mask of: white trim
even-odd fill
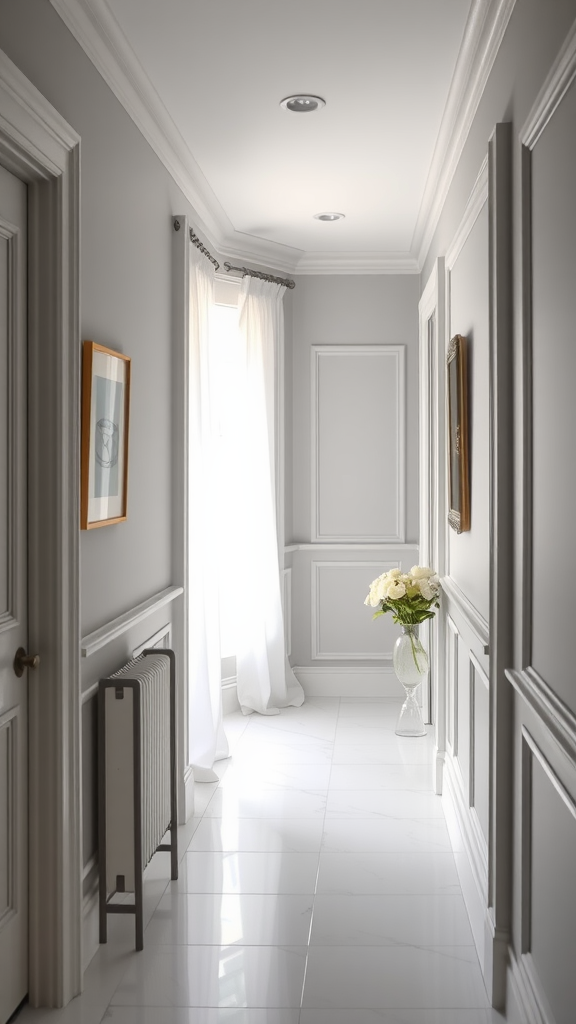
[[[444,574],[445,506],[445,420],[444,397],[445,277],[444,258],[438,258],[419,302],[419,504],[420,508],[419,529],[419,564],[433,566],[440,575]],[[445,715],[446,695],[442,684],[445,635],[445,624],[441,614],[431,623],[426,623],[421,638],[431,654],[431,673],[423,694],[423,703],[426,719],[434,721],[436,742],[440,765],[446,741]],[[433,338],[430,329],[431,320],[433,324]]]
[[[556,59],[520,133],[520,142],[532,151],[576,77],[576,21],[574,21],[566,37],[562,47]]]
[[[412,244],[412,249],[422,269],[433,238],[471,127],[517,0],[474,0],[471,9],[442,121],[426,184]]]
[[[457,868],[482,972],[486,981],[485,966],[488,879],[486,864],[486,851],[481,849],[478,842],[478,833],[473,827],[463,788],[462,777],[458,767],[450,755],[444,765],[443,780],[444,784],[442,798],[450,840],[455,854]]]
[[[232,226],[166,108],[147,76],[107,3],[102,0],[49,0],[56,11],[177,184],[193,205],[198,217],[195,227],[205,232],[212,241],[219,241],[232,230]]]
[[[82,657],[89,657],[151,615],[183,594],[184,590],[183,586],[171,586],[110,621],[103,626],[81,638],[81,651]]]
[[[320,598],[319,577],[321,568],[378,567],[374,561],[311,561],[311,661],[323,660],[338,661],[392,661],[392,650],[377,653],[353,651],[332,653],[321,650],[320,633]],[[400,568],[399,560],[382,563],[381,570],[386,571],[392,568]]]
[[[96,681],[87,688],[86,690],[82,691],[80,698],[80,702],[82,706],[88,701],[97,695],[100,682]]]
[[[182,777],[178,776],[178,784],[182,791],[182,796],[179,792],[179,797],[182,801],[182,807],[179,806],[179,824],[184,826],[194,812],[194,791],[195,783],[193,770],[193,766],[187,765],[182,774]]]
[[[312,251],[303,253],[293,269],[300,275],[400,275],[418,274],[421,268],[417,259],[409,252],[388,253],[384,252],[316,252]]]
[[[166,646],[170,649],[171,629],[171,624],[169,621],[144,642],[132,651],[132,658],[138,658],[147,649],[155,648],[163,638],[168,638],[168,642]]]
[[[9,59],[0,50],[0,162],[28,184],[30,313],[29,318],[29,641],[31,650],[50,651],[50,656],[42,660],[29,696],[30,820],[29,853],[30,929],[29,984],[31,1005],[63,1006],[82,989],[81,733],[79,687],[79,408],[79,137]],[[48,462],[52,469],[47,478],[43,471]]]
[[[576,803],[552,767],[542,750],[532,736],[526,726],[522,726],[521,730],[522,738],[532,753],[543,769],[549,780],[570,813],[576,822]]]
[[[532,763],[535,758],[571,816],[576,820],[576,803],[563,784],[542,750],[526,727],[521,726],[521,778],[520,782],[522,815],[521,828],[521,892],[522,896],[520,910],[521,955],[520,962],[524,994],[528,996],[528,1002],[535,1015],[534,1019],[549,1024],[554,1024],[554,1020],[530,950],[531,942],[532,892],[533,883],[532,870],[532,846],[533,834],[532,811],[533,802],[532,785]]]
[[[231,714],[241,710],[237,694],[237,676],[223,680],[222,691],[222,711],[223,715]]]
[[[541,1004],[538,993],[539,986],[536,982],[532,959],[528,954],[517,956],[510,945],[508,952],[509,964],[507,975],[507,982],[515,1004],[513,1008],[507,1003],[507,1010],[516,1009],[520,1017],[511,1016],[512,1020],[520,1019],[524,1024],[555,1024],[554,1020],[545,1007]]]
[[[303,542],[301,543],[296,543],[286,546],[284,550],[286,554],[301,551],[319,552],[320,551],[367,551],[384,552],[411,551],[418,552],[418,543],[395,543],[391,542],[385,543],[360,543],[356,542],[340,543],[318,542],[315,543]]]
[[[489,654],[489,641],[490,635],[488,622],[466,596],[451,577],[446,576],[441,579],[441,585],[448,602],[460,612],[482,646],[484,655]]]
[[[285,568],[281,571],[282,583],[282,607],[284,623],[285,641],[285,652],[287,657],[290,657],[292,648],[292,568]]]
[[[410,252],[309,252],[235,230],[121,29],[106,0],[50,0],[53,6],[198,214],[196,226],[206,237],[211,246],[224,256],[262,264],[287,272],[309,274],[403,274],[420,273],[483,92],[515,4],[515,0],[473,0],[423,196]]]
[[[446,272],[451,272],[465,244],[480,213],[488,199],[488,154],[484,159],[466,205],[462,219],[449,247],[445,259]],[[447,302],[447,310],[450,311],[449,302]]]
[[[186,215],[177,215],[172,218],[172,292],[173,310],[172,441],[172,522],[171,566],[172,578],[182,590],[182,599],[173,607],[173,645],[180,667],[177,676],[177,776],[178,820],[181,825],[188,820],[189,810],[193,805],[193,783],[189,779],[189,657],[188,651],[189,629],[189,475],[190,331],[190,248],[189,225]]]
[[[520,671],[514,670],[506,670],[506,677],[520,696],[531,708],[542,724],[560,745],[573,766],[576,767],[576,715],[556,694],[538,673],[531,667]]]
[[[332,697],[355,697],[394,698],[401,702],[400,685],[392,668],[369,666],[356,667],[328,666],[294,666],[293,670],[307,697],[317,696]]]
[[[311,539],[314,544],[329,541],[335,543],[352,544],[356,542],[371,543],[405,543],[406,441],[406,397],[405,374],[405,345],[311,345],[311,422],[312,440],[311,475]],[[387,354],[396,353],[396,390],[398,405],[397,421],[398,425],[396,496],[397,500],[396,513],[397,534],[392,535],[368,536],[322,535],[320,527],[321,512],[319,496],[320,486],[319,472],[320,468],[319,437],[319,404],[320,362],[321,356],[373,355],[377,353]]]

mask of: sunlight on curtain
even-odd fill
[[[238,579],[237,553],[242,537],[242,530],[237,521],[237,497],[243,486],[242,454],[241,437],[238,426],[241,409],[238,386],[243,367],[242,342],[239,331],[237,306],[217,304],[211,309],[210,324],[210,350],[216,396],[215,414],[217,418],[218,447],[217,456],[217,509],[219,541],[219,578],[223,584],[220,588],[220,632],[221,658],[235,657],[237,648],[237,590],[232,581]]]
[[[189,737],[190,757],[196,781],[216,781],[217,777],[212,768],[214,761],[228,756],[228,746],[222,723],[218,564],[217,471],[218,426],[215,411],[214,383],[209,340],[210,313],[213,305],[213,272],[207,269],[204,257],[191,245],[190,258],[190,385],[189,408],[190,430],[189,501],[189,652]]]
[[[245,276],[242,282],[239,301],[239,321],[243,344],[243,371],[238,380],[239,396],[243,408],[239,423],[242,457],[242,486],[235,499],[233,512],[239,527],[239,572],[237,580],[229,580],[227,585],[237,587],[237,679],[238,699],[244,713],[277,714],[280,707],[303,704],[304,693],[286,658],[281,598],[276,521],[275,462],[275,379],[277,354],[282,348],[284,286]]]

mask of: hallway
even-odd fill
[[[391,699],[311,698],[300,708],[289,708],[272,717],[229,715],[225,720],[232,757],[218,765],[221,783],[196,785],[196,814],[180,832],[180,880],[168,883],[168,854],[157,854],[145,875],[146,927],[144,953],[133,953],[133,921],[128,918],[110,918],[108,946],[101,947],[86,973],[84,994],[62,1011],[22,1011],[17,1024],[98,1024],[103,1020],[121,1024],[491,1024],[504,1019],[489,1010],[440,801],[431,791],[430,739],[398,739],[393,733],[399,705]]]

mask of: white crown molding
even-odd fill
[[[298,274],[307,275],[313,275],[352,274],[356,275],[373,274],[416,274],[421,271],[418,262],[410,253],[370,252],[342,252],[338,253],[309,251],[305,253],[300,259],[295,269]]]
[[[489,177],[488,168],[488,154],[484,159],[470,195],[461,221],[447,251],[445,258],[445,268],[447,275],[452,270],[481,211],[488,200]]]
[[[484,90],[517,0],[473,0],[460,52],[456,66],[426,184],[413,238],[412,251],[420,268],[423,266],[453,178]]]
[[[233,230],[232,226],[164,105],[147,77],[105,0],[50,0],[52,5],[176,182],[193,204],[199,219],[197,226],[216,244]]]
[[[289,273],[308,274],[416,274],[420,272],[437,224],[459,159],[516,0],[474,0],[451,86],[420,209],[410,252],[345,252],[339,253],[309,252],[236,231],[159,96],[134,53],[114,16],[107,0],[49,0],[55,9],[173,178],[197,213],[195,226],[219,253],[230,258],[250,261]]]
[[[543,86],[537,98],[528,118],[520,134],[520,139],[524,146],[532,150],[576,77],[576,20],[572,26]]]

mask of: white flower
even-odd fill
[[[399,578],[402,574],[402,572],[400,568],[394,568],[390,570],[385,575],[392,579]]]
[[[404,596],[406,592],[406,585],[401,581],[392,583],[388,590],[387,596],[393,600],[398,600]]]
[[[426,579],[422,579],[418,581],[419,588],[422,595],[426,600],[432,600],[434,597],[436,592],[430,585],[429,581]]]
[[[427,579],[434,576],[434,571],[428,567],[420,566],[413,566],[410,571],[410,573],[414,580]]]

